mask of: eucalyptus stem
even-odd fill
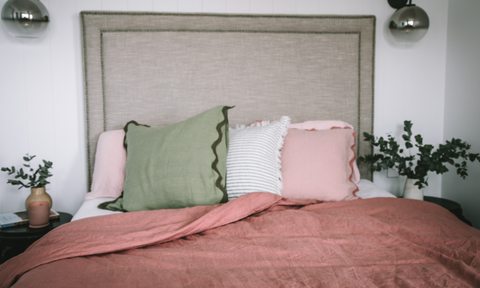
[[[458,175],[465,179],[468,175],[467,161],[474,162],[480,162],[480,154],[476,153],[468,153],[471,147],[469,144],[459,139],[454,138],[444,144],[440,144],[438,148],[434,151],[434,146],[429,144],[424,144],[422,136],[418,134],[414,136],[415,144],[412,144],[411,136],[413,135],[411,129],[413,125],[411,121],[404,121],[404,133],[402,137],[406,149],[407,147],[409,156],[403,156],[404,151],[393,136],[387,133],[387,139],[380,137],[376,137],[366,132],[364,134],[365,140],[373,143],[374,147],[378,147],[380,153],[371,154],[359,157],[359,161],[361,161],[371,165],[372,171],[380,171],[390,169],[397,169],[399,175],[406,176],[411,179],[416,179],[415,185],[421,188],[428,186],[428,172],[434,172],[438,174],[442,174],[448,172],[447,164],[455,167]],[[418,152],[412,155],[411,150],[409,150],[414,147],[418,148]]]
[[[53,175],[49,173],[49,169],[52,169],[53,163],[49,161],[43,160],[43,166],[39,165],[38,169],[34,170],[31,166],[30,161],[36,157],[35,155],[30,156],[28,153],[22,158],[26,163],[22,165],[30,172],[25,173],[23,168],[17,169],[13,166],[11,168],[7,167],[1,168],[1,171],[5,172],[9,175],[15,174],[13,179],[8,179],[6,184],[19,185],[19,190],[22,188],[34,188],[43,187],[50,183],[46,180]],[[28,182],[21,181],[23,180],[28,180]]]

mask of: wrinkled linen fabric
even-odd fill
[[[0,266],[0,287],[113,287],[234,287],[480,287],[480,231],[468,226],[440,206],[418,200],[383,198],[323,203],[317,200],[292,200],[270,193],[251,193],[224,204],[177,209],[133,212],[83,219],[60,226],[43,237],[23,253]]]

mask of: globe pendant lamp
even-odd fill
[[[38,0],[8,0],[4,5],[1,14],[2,22],[7,31],[14,37],[31,38],[39,38],[44,34],[49,22],[49,13],[45,6]]]
[[[414,42],[418,41],[424,37],[429,27],[429,17],[423,9],[411,3],[411,0],[409,0],[407,5],[407,0],[388,0],[391,7],[398,9],[391,17],[389,23],[389,30],[395,39],[402,42]]]

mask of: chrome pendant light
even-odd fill
[[[1,14],[3,24],[7,31],[14,37],[33,38],[39,38],[44,34],[49,22],[49,13],[45,6],[38,0],[8,0],[4,5]]]
[[[390,6],[398,10],[391,16],[389,23],[389,29],[396,40],[407,42],[414,42],[418,41],[424,37],[429,27],[429,17],[423,9],[411,3],[413,1],[409,0],[407,5],[407,0],[388,0]]]

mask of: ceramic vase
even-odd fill
[[[28,205],[28,209],[29,225],[30,228],[41,228],[45,227],[49,225],[49,203],[46,201],[40,201],[38,202],[33,202]]]
[[[409,177],[406,181],[404,189],[403,198],[410,199],[423,200],[423,190],[419,188],[415,185],[413,184],[418,180],[414,179],[409,179]]]
[[[36,188],[31,188],[31,193],[27,198],[25,202],[25,207],[28,212],[28,207],[30,203],[36,202],[47,201],[49,205],[49,209],[51,209],[52,205],[52,200],[49,194],[45,192],[45,187],[40,187]]]

